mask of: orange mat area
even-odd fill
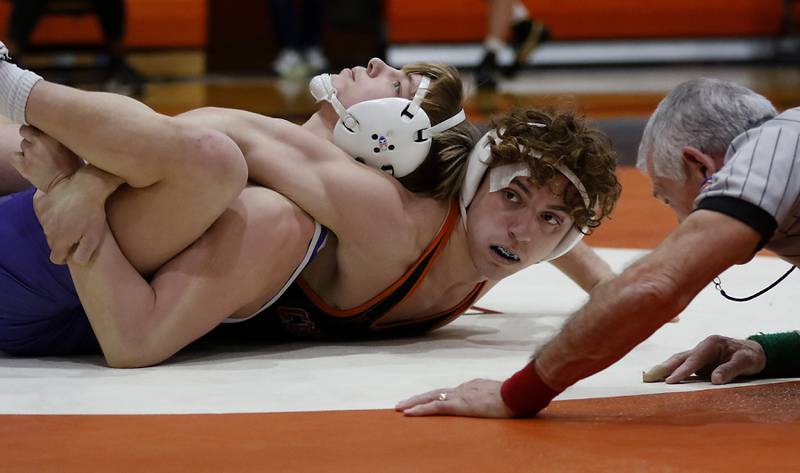
[[[653,248],[659,244],[667,235],[677,227],[677,219],[669,207],[652,197],[652,192],[648,178],[634,167],[620,167],[617,172],[623,189],[621,198],[610,219],[606,221],[584,240],[591,246],[606,247],[640,248],[644,249]]]
[[[504,471],[603,472],[638,471],[723,472],[740,471],[746,465],[757,466],[759,471],[797,471],[796,451],[800,426],[800,382],[681,393],[555,402],[539,420],[486,420],[455,418],[406,418],[392,411],[366,411],[217,415],[84,416],[0,416],[0,469],[4,472],[117,472],[134,471],[161,472],[278,471],[405,472]]]

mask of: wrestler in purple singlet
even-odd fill
[[[77,294],[67,266],[54,264],[49,261],[50,250],[43,230],[33,210],[34,188],[22,192],[0,197],[0,352],[26,356],[67,355],[99,352],[100,348]],[[324,245],[328,229],[322,228],[316,240],[311,242],[305,264],[309,264]],[[302,269],[298,268],[284,287],[289,287]]]

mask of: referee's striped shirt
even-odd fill
[[[723,166],[713,177],[710,185],[702,191],[695,202],[696,208],[718,211],[737,219],[756,230],[762,237],[761,245],[796,265],[800,264],[800,107],[785,111],[761,126],[747,131],[736,137],[728,148]]]

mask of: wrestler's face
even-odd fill
[[[647,170],[651,180],[653,197],[662,201],[672,209],[681,223],[694,208],[694,201],[699,194],[700,186],[690,178],[682,182],[655,175],[653,167],[652,160],[648,157],[647,162]]]
[[[330,78],[337,91],[337,96],[344,106],[347,107],[363,101],[380,98],[395,97],[412,98],[415,93],[420,82],[421,76],[417,74],[407,74],[400,70],[389,66],[377,58],[372,58],[366,68],[360,66],[344,69]]]
[[[573,222],[563,201],[563,192],[568,182],[562,175],[542,187],[536,187],[530,178],[518,176],[506,187],[494,192],[489,192],[489,179],[485,178],[468,210],[467,221],[468,244],[473,263],[481,275],[491,280],[499,280],[543,259],[552,252],[572,226]]]

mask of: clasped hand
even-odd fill
[[[22,126],[19,131],[23,139],[21,143],[21,152],[16,154],[12,162],[15,168],[38,189],[33,200],[34,210],[44,231],[51,250],[50,260],[57,264],[65,264],[70,256],[76,263],[85,264],[89,261],[99,246],[106,231],[105,196],[95,196],[82,185],[79,170],[85,165],[75,154],[53,138],[30,126]]]

